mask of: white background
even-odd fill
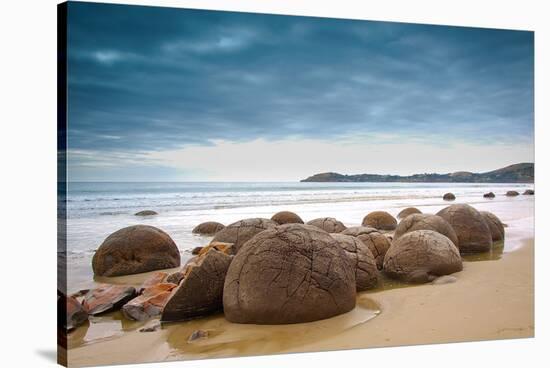
[[[55,365],[56,335],[56,19],[56,0],[2,1],[0,8],[0,54],[1,66],[0,143],[1,155],[0,264],[1,280],[0,361],[2,366],[46,367]],[[256,367],[304,366],[329,367],[357,364],[367,367],[392,367],[397,365],[411,367],[442,367],[493,366],[503,367],[538,366],[548,364],[549,328],[549,248],[547,204],[548,200],[549,93],[548,88],[550,63],[549,10],[544,8],[545,1],[436,1],[411,0],[395,1],[369,1],[241,0],[155,1],[125,1],[129,3],[317,16],[535,30],[536,50],[536,159],[536,309],[535,338],[531,339],[360,350],[326,353],[284,355],[253,358],[242,358],[140,365],[146,367]]]

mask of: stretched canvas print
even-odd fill
[[[58,5],[58,177],[58,328],[59,362],[70,367],[181,360],[532,337],[534,333],[534,211],[533,32],[526,31],[122,5],[70,2]]]

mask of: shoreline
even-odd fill
[[[504,253],[500,259],[474,262],[464,262],[464,270],[454,274],[457,282],[439,285],[427,284],[358,293],[356,308],[346,314],[325,320],[303,324],[274,326],[240,325],[227,322],[221,314],[182,323],[164,325],[160,330],[152,332],[138,332],[143,324],[121,323],[124,331],[92,343],[69,349],[68,354],[70,365],[79,366],[212,358],[367,348],[532,337],[534,336],[534,239],[510,233],[512,242],[521,244],[512,251]],[[209,332],[208,338],[188,342],[189,335],[198,328]],[[83,334],[88,331],[77,330],[68,338],[74,342],[75,333]]]

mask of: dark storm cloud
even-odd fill
[[[69,143],[71,149],[106,151],[146,151],[170,149],[192,144],[206,145],[213,139],[244,141],[254,139],[315,138],[322,139],[388,133],[413,136],[445,138],[489,144],[533,139],[533,34],[528,32],[343,20],[82,3],[70,3],[69,10]]]

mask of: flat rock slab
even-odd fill
[[[84,299],[83,305],[88,311],[89,315],[95,315],[119,309],[130,300],[136,296],[136,291],[134,287],[121,285],[113,285],[105,284],[87,293]]]
[[[122,311],[126,318],[139,321],[143,321],[156,316],[159,316],[171,295],[171,290],[177,286],[176,284],[168,283],[162,283],[146,288],[141,295],[131,300],[122,307]]]

